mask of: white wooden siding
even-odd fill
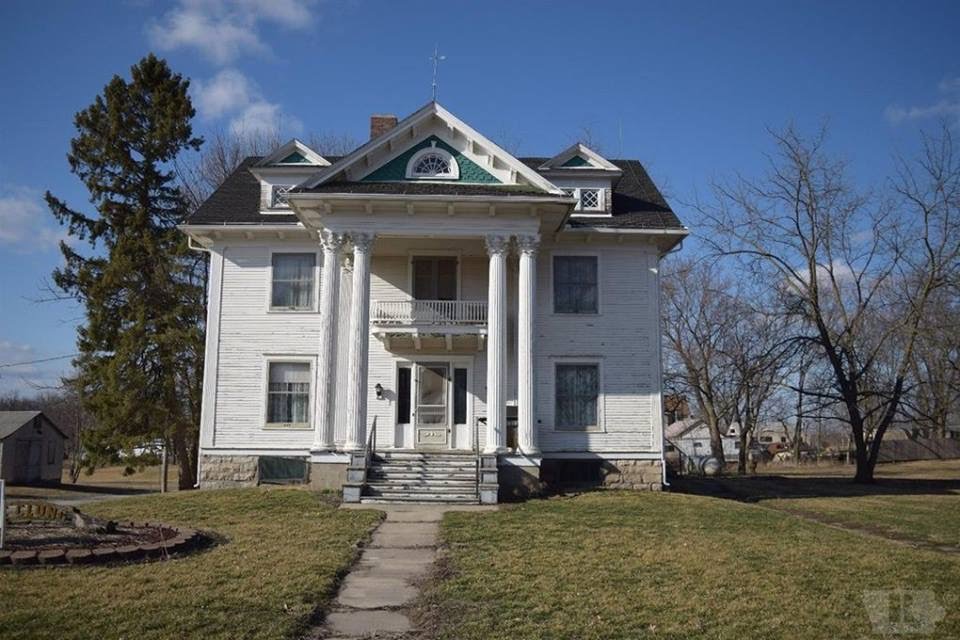
[[[543,452],[660,452],[659,386],[656,254],[651,245],[597,241],[585,244],[543,242],[538,258],[534,348],[537,429]],[[317,251],[316,244],[277,240],[270,243],[238,243],[222,249],[219,336],[207,341],[208,360],[216,369],[206,372],[206,385],[216,385],[212,410],[204,409],[203,447],[238,450],[246,449],[307,450],[314,440],[314,431],[265,429],[262,420],[264,403],[263,372],[265,357],[294,356],[317,357],[319,312],[268,313],[271,251]],[[579,433],[554,430],[554,369],[558,359],[580,357],[600,362],[603,424],[598,432]],[[600,313],[596,315],[568,315],[552,313],[552,256],[555,252],[599,255]],[[377,418],[379,446],[402,445],[395,434],[396,360],[423,353],[392,354],[371,334],[368,386],[368,428]],[[335,443],[345,442],[347,353],[352,273],[342,269],[338,309],[338,335],[335,363]],[[404,300],[409,298],[409,255],[373,255],[370,300]],[[516,402],[517,268],[513,256],[508,271],[508,402]],[[468,300],[487,299],[487,258],[473,255],[461,257],[461,298]],[[486,352],[475,352],[473,358],[470,401],[474,420],[486,416]],[[373,387],[378,383],[385,387],[385,399],[377,401]],[[212,389],[205,389],[205,399],[213,395]],[[486,439],[481,426],[481,444]],[[317,279],[321,256],[318,251]],[[447,352],[436,352],[439,360]]]

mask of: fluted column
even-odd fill
[[[337,314],[339,295],[341,250],[346,240],[346,235],[323,230],[320,233],[320,242],[323,252],[319,301],[320,325],[315,392],[315,430],[313,450],[320,451],[332,449],[334,444],[334,426],[332,412],[333,365],[335,361]]]
[[[349,336],[349,350],[347,382],[347,432],[345,446],[346,450],[358,450],[364,447],[366,436],[368,350],[369,352],[369,313],[370,267],[372,247],[375,236],[370,233],[350,233],[353,246],[352,302],[350,313]]]
[[[517,245],[519,253],[518,315],[518,442],[520,451],[525,454],[535,454],[539,453],[535,423],[534,384],[534,361],[533,357],[535,304],[536,296],[536,259],[539,243],[539,235],[517,236]]]
[[[506,412],[505,399],[507,340],[506,277],[506,256],[509,244],[509,236],[486,236],[486,245],[489,256],[487,352],[487,420],[485,454],[505,452],[506,434]]]

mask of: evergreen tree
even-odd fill
[[[188,249],[184,235],[175,228],[186,216],[187,204],[176,184],[173,163],[180,152],[198,149],[203,141],[193,136],[191,120],[195,113],[188,95],[189,81],[172,72],[167,63],[151,54],[132,67],[130,81],[115,75],[91,106],[75,115],[76,136],[72,140],[68,159],[72,172],[84,182],[97,214],[87,216],[47,192],[46,200],[53,214],[74,238],[90,245],[86,256],[65,243],[60,243],[65,263],[52,274],[55,285],[85,306],[85,323],[79,327],[75,384],[97,424],[85,433],[84,444],[95,459],[161,438],[172,449],[180,466],[180,489],[191,488],[196,470],[199,415],[202,385],[203,324],[203,288],[197,276],[197,256]]]

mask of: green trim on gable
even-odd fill
[[[575,155],[569,159],[560,166],[565,167],[577,167],[590,166],[590,162],[579,155]]]
[[[303,155],[299,151],[295,151],[286,157],[278,162],[278,164],[310,164],[310,161]]]
[[[385,182],[408,181],[406,177],[406,169],[410,158],[422,149],[430,147],[432,142],[436,142],[436,146],[451,154],[459,166],[459,178],[456,182],[488,184],[503,184],[500,180],[488,172],[434,134],[424,140],[375,170],[360,180],[367,182]]]

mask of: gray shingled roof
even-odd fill
[[[39,415],[43,415],[41,411],[0,411],[0,440],[5,439],[17,431],[26,424],[31,421]],[[47,421],[57,432],[66,437],[60,429],[44,415],[43,419]]]
[[[612,160],[622,171],[621,177],[615,180],[613,189],[612,216],[608,218],[570,219],[569,227],[585,227],[683,229],[682,224],[638,160]],[[260,213],[260,189],[258,180],[248,170],[260,157],[248,157],[240,165],[188,220],[188,224],[207,225],[238,224],[297,224],[296,215],[273,214],[267,217]],[[491,185],[465,185],[445,183],[366,182],[332,182],[307,191],[313,192],[342,193],[472,195],[508,195],[543,196],[543,192]],[[535,169],[542,165],[548,158],[518,158],[527,165]],[[338,158],[327,156],[328,161],[335,162]]]

